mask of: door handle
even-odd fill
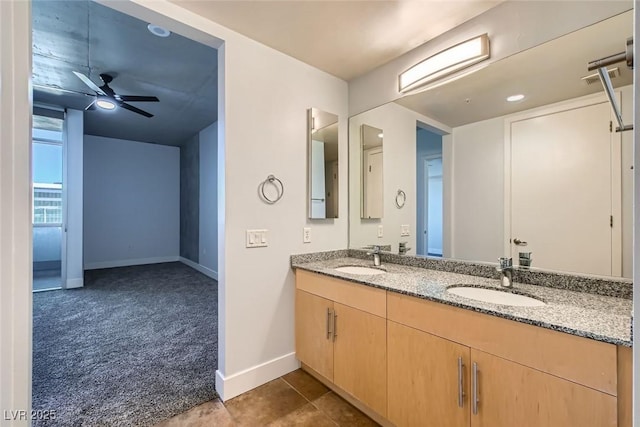
[[[513,241],[514,244],[518,246],[527,246],[528,244],[528,242],[520,240],[521,239],[515,238]]]
[[[458,406],[462,408],[463,406],[464,408],[464,392],[463,388],[464,378],[463,380],[464,373],[463,371],[464,365],[462,357],[458,357]]]
[[[478,367],[476,362],[473,362],[472,369],[472,394],[473,392],[472,400],[472,411],[474,415],[478,415],[478,404],[479,400],[478,395]]]
[[[334,310],[333,329],[333,340],[335,343],[337,336],[337,320],[338,316],[336,311]]]

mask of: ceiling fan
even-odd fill
[[[95,92],[97,98],[84,110],[94,110],[99,107],[108,110],[113,110],[118,106],[149,118],[153,117],[153,114],[126,103],[129,102],[159,102],[159,98],[152,96],[118,95],[108,84],[114,79],[110,74],[99,74],[104,85],[98,86],[87,76],[74,70],[73,73],[93,91]]]

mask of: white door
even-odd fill
[[[620,261],[612,258],[612,238],[611,215],[615,212],[612,208],[612,134],[609,129],[610,107],[605,102],[527,119],[511,123],[511,246],[514,265],[518,259],[518,252],[532,252],[532,266],[547,269],[603,275],[612,275],[618,271]],[[527,246],[519,246],[513,243],[515,239],[527,242]]]

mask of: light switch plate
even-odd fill
[[[403,237],[408,236],[410,235],[409,226],[410,225],[401,225],[401,234],[399,234]]]
[[[267,234],[268,230],[264,229],[255,229],[251,230],[246,230],[246,248],[267,247],[268,245],[268,241]]]
[[[383,236],[383,225],[378,225],[378,229],[377,234],[378,238],[382,238]]]
[[[309,227],[304,227],[303,230],[303,243],[311,243],[311,228]]]

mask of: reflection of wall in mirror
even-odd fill
[[[362,217],[366,218],[383,218],[384,214],[383,203],[383,151],[381,147],[372,148],[364,150],[363,155],[363,204],[364,208]]]
[[[451,257],[470,260],[493,262],[504,252],[504,189],[505,177],[504,172],[505,116],[453,128],[453,154],[447,167],[455,169],[455,173],[452,179],[452,204],[455,208],[452,212],[452,220]],[[632,245],[631,241],[633,172],[630,167],[633,163],[632,154],[632,132],[626,132],[621,134],[622,140],[621,196],[622,200],[621,218],[622,238],[622,277],[631,277],[632,267]],[[628,86],[615,90],[622,93],[621,101],[623,116],[630,121],[632,116],[632,87]],[[567,195],[567,201],[571,200],[570,191]],[[535,252],[533,266],[536,267],[536,257]]]
[[[415,253],[416,239],[416,123],[420,122],[438,128],[450,131],[448,127],[429,118],[394,103],[391,103],[350,118],[349,123],[349,183],[350,247],[357,248],[373,244],[391,245],[393,251],[397,252],[399,242],[408,242],[408,247],[413,248],[408,254]],[[384,130],[383,183],[383,218],[379,220],[362,219],[360,207],[361,183],[361,154],[360,128],[363,123]],[[395,204],[395,197],[399,188],[407,194],[406,202],[402,209],[398,209]],[[400,236],[401,225],[409,225],[410,236]],[[380,223],[384,228],[383,238],[377,237]]]

